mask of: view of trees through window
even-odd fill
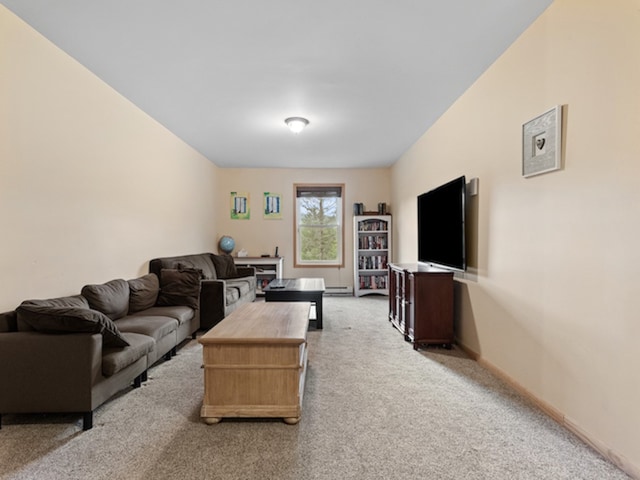
[[[342,264],[342,186],[309,185],[296,187],[296,208],[297,228],[296,245],[297,263],[304,265],[331,265]]]
[[[301,243],[300,247],[301,259],[305,261],[338,261],[338,198],[309,197],[311,198],[300,198],[300,222],[299,226],[300,232],[299,238]]]

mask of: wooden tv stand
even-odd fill
[[[389,319],[395,327],[405,336],[405,340],[412,342],[415,350],[420,345],[443,345],[450,349],[453,339],[453,272],[439,269],[420,269],[417,264],[388,264],[390,285],[389,298]]]

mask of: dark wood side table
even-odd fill
[[[293,302],[306,301],[315,303],[316,317],[316,329],[323,329],[323,315],[322,302],[325,289],[324,279],[320,278],[298,278],[296,279],[277,279],[270,282],[268,286],[263,289],[266,302]]]

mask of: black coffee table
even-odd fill
[[[325,290],[324,278],[298,278],[296,279],[276,279],[271,281],[267,287],[263,288],[266,302],[288,302],[307,301],[315,303],[316,317],[316,329],[323,329],[322,304],[323,294]]]

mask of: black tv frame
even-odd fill
[[[464,273],[467,269],[466,240],[466,177],[462,175],[433,189],[417,196],[418,210],[418,262],[419,266],[430,268],[435,267]]]

